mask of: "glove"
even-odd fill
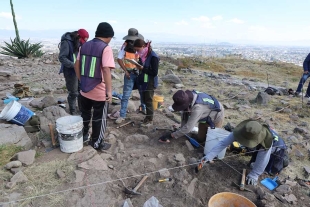
[[[257,185],[257,179],[253,178],[254,177],[247,176],[246,179],[248,185],[255,185],[253,186]]]
[[[169,133],[166,133],[159,138],[160,143],[161,142],[168,143],[170,142],[170,139],[172,139],[171,134],[171,132],[167,132]]]

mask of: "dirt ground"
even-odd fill
[[[29,207],[50,206],[93,206],[116,207],[122,206],[125,199],[130,198],[134,207],[143,206],[144,202],[154,195],[163,207],[207,207],[209,199],[214,195],[221,192],[233,192],[244,196],[259,206],[268,206],[262,202],[258,192],[260,188],[269,193],[273,193],[259,184],[257,187],[245,186],[254,192],[240,191],[233,183],[240,183],[242,168],[250,170],[246,165],[251,157],[242,156],[227,152],[223,162],[219,160],[207,165],[197,174],[193,171],[196,164],[193,160],[201,159],[204,151],[202,147],[191,151],[186,144],[186,137],[174,140],[169,144],[158,143],[158,139],[165,131],[153,131],[154,127],[167,127],[176,123],[160,111],[155,111],[154,126],[147,128],[139,128],[139,122],[144,118],[142,114],[130,113],[128,117],[135,122],[135,126],[128,125],[117,130],[115,122],[109,118],[107,136],[113,134],[115,139],[108,140],[113,146],[105,153],[98,153],[108,166],[107,170],[101,171],[93,169],[85,169],[77,167],[76,163],[67,161],[69,154],[63,153],[58,148],[48,152],[40,144],[40,139],[49,139],[49,137],[40,137],[35,144],[38,155],[34,164],[24,169],[24,173],[30,181],[19,185],[12,189],[1,188],[1,197],[0,202],[7,202],[13,200],[26,199],[10,206],[25,206]],[[293,108],[299,103],[291,97],[273,97],[268,107],[250,104],[249,100],[256,96],[257,92],[247,91],[244,86],[228,84],[211,79],[206,80],[198,74],[182,74],[176,71],[186,88],[192,88],[216,94],[222,103],[229,103],[235,107],[225,111],[225,124],[229,122],[235,125],[246,118],[252,117],[256,114],[260,114],[279,130],[284,139],[294,135],[292,130],[302,122],[309,122],[309,109]],[[22,71],[14,70],[25,76],[25,80],[29,80],[32,74],[34,79],[38,79],[41,74],[30,73],[31,67],[42,69],[41,75],[44,80],[31,83],[32,87],[41,88],[48,86],[58,90],[64,87],[64,80],[58,74],[58,65],[33,64]],[[304,175],[303,167],[309,165],[308,154],[308,148],[301,142],[291,147],[300,149],[304,155],[302,159],[296,158],[294,150],[290,151],[292,164],[280,174],[279,179],[282,184],[288,179],[292,181],[297,177],[307,179]],[[298,184],[290,188],[297,199],[296,203],[292,204],[275,200],[271,206],[310,206],[309,186]],[[173,85],[163,83],[156,93],[164,95],[166,108],[172,103],[170,91]],[[138,191],[142,195],[129,196],[124,193],[125,187],[133,188],[145,175],[149,176]],[[292,110],[290,114],[274,113],[275,106],[281,105],[281,101],[289,102]],[[74,169],[85,173],[83,180],[77,183],[73,182],[75,178]],[[118,74],[121,78],[113,81],[114,89],[121,92],[122,81],[122,74]],[[3,187],[11,175],[1,169],[1,184]],[[65,177],[59,179],[56,173],[57,168],[65,172]],[[170,64],[163,64],[161,68],[161,75],[170,68]],[[295,122],[289,119],[292,114],[303,115]],[[173,180],[162,183],[155,182],[161,178],[170,178]],[[239,109],[237,105],[251,105],[250,109]],[[238,93],[244,90],[248,92],[242,96]],[[37,135],[29,134],[33,139],[37,139]],[[301,137],[303,143],[307,142],[307,138]],[[54,94],[55,97],[67,95],[63,94]],[[185,159],[177,161],[175,156]],[[260,180],[268,176],[262,175]],[[136,107],[139,101],[135,101]],[[84,146],[84,150],[90,147]]]

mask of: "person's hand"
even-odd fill
[[[255,185],[253,186],[257,185],[257,179],[253,178],[254,177],[247,176],[246,179],[248,185]]]
[[[130,73],[127,71],[125,71],[125,76],[128,78],[126,79],[130,79]]]
[[[167,132],[169,133],[166,133],[159,138],[158,141],[164,143],[170,143],[170,139],[174,138],[171,136],[171,132]]]
[[[112,93],[110,92],[109,91],[106,95],[106,102],[111,103],[112,103]]]
[[[136,65],[136,68],[140,70],[141,70],[143,69],[144,68],[138,65]]]
[[[308,71],[304,71],[304,74],[308,74],[310,72]]]

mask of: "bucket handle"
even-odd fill
[[[278,178],[278,177],[277,175],[274,179],[273,177],[273,181],[276,182]]]

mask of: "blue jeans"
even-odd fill
[[[310,76],[310,72],[306,74],[303,74],[303,76],[301,78],[297,89],[296,92],[300,93],[302,89],[304,84],[306,81]],[[305,96],[310,97],[310,81],[305,95]]]
[[[133,73],[130,73],[130,79],[127,78],[125,74],[124,77],[123,94],[121,101],[120,117],[124,118],[126,117],[128,102],[131,95],[132,90],[137,77],[137,75]]]

